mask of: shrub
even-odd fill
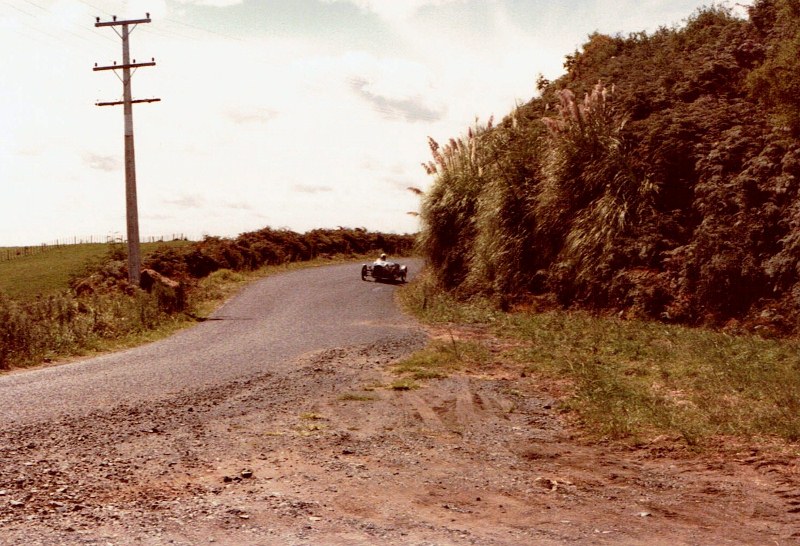
[[[420,248],[434,269],[438,284],[463,299],[484,294],[503,307],[532,295],[556,297],[563,306],[579,306],[697,324],[737,324],[774,333],[800,332],[800,268],[800,215],[800,121],[799,77],[800,7],[791,0],[758,0],[750,9],[751,21],[736,19],[727,8],[704,8],[691,17],[684,28],[612,37],[593,34],[582,49],[567,57],[567,74],[552,82],[539,79],[540,96],[518,107],[497,126],[473,127],[465,137],[441,146],[430,140],[432,160],[423,166],[435,180],[423,199]]]

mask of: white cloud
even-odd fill
[[[94,28],[94,16],[140,17],[149,10],[154,23],[138,26],[131,40],[134,57],[156,58],[157,67],[139,69],[132,80],[135,98],[162,97],[162,102],[133,107],[142,234],[154,235],[175,233],[229,235],[270,225],[301,230],[342,225],[390,231],[414,231],[419,224],[405,212],[416,209],[420,201],[406,187],[426,187],[430,180],[419,165],[428,159],[427,135],[441,141],[462,134],[475,118],[502,117],[520,100],[529,100],[539,71],[551,78],[559,76],[564,54],[571,53],[600,23],[613,31],[630,31],[674,15],[670,4],[624,2],[628,27],[615,26],[611,3],[586,0],[566,5],[530,0],[531,18],[521,22],[512,3],[451,0],[321,0],[327,2],[349,2],[384,19],[379,26],[371,16],[341,21],[338,28],[321,27],[310,37],[305,27],[257,30],[231,17],[224,32],[193,16],[198,5],[233,6],[235,0],[89,0],[103,12],[73,0],[36,0],[42,9],[26,4],[23,14],[0,3],[0,65],[0,208],[0,245],[35,243],[68,235],[125,232],[122,117],[121,107],[97,108],[93,101],[119,99],[122,85],[111,72],[91,72],[92,63],[109,64],[120,57],[120,38],[109,28]],[[679,0],[678,14],[687,17],[702,0]],[[342,34],[364,32],[362,41],[341,41]],[[392,28],[391,45],[381,32]],[[250,1],[235,11],[255,7]]]
[[[83,155],[83,162],[90,168],[105,171],[116,171],[121,169],[122,164],[120,160],[117,156],[96,154],[91,152],[85,152]]]
[[[419,11],[422,7],[431,7],[440,6],[445,4],[464,1],[462,0],[322,0],[326,2],[331,3],[341,2],[353,4],[363,11],[375,13],[382,18],[388,21],[395,22],[401,22],[408,19]]]
[[[245,0],[174,0],[180,4],[197,5],[203,6],[222,7],[227,7],[240,4]]]

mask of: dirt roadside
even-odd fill
[[[504,366],[427,382],[419,390],[397,391],[382,387],[395,379],[387,367],[425,342],[419,335],[389,342],[310,354],[284,371],[263,374],[207,391],[176,393],[170,401],[150,407],[119,407],[76,419],[5,430],[0,441],[0,544],[224,544],[350,545],[363,544],[434,545],[615,544],[800,544],[800,469],[797,462],[752,452],[742,457],[695,456],[676,450],[676,443],[666,438],[636,449],[591,444],[580,439],[559,413],[557,401],[547,396],[537,381]]]

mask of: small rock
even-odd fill
[[[653,515],[649,512],[643,512],[645,511],[637,513],[638,518],[639,517],[649,517]]]
[[[247,469],[240,471],[240,476],[245,479],[250,478],[253,476],[253,471],[248,469]]]
[[[10,504],[11,507],[21,507],[25,505],[26,504],[22,501],[16,500],[11,500],[9,504]]]

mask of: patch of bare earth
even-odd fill
[[[603,544],[787,544],[800,542],[800,485],[797,462],[753,453],[741,458],[688,455],[667,439],[636,449],[591,444],[575,436],[558,412],[558,404],[537,381],[504,366],[425,382],[420,390],[396,391],[383,387],[395,379],[387,366],[421,343],[411,339],[374,346],[320,352],[283,369],[206,391],[177,393],[170,401],[150,407],[120,407],[88,416],[4,431],[0,443],[0,544],[385,544],[436,545]]]

